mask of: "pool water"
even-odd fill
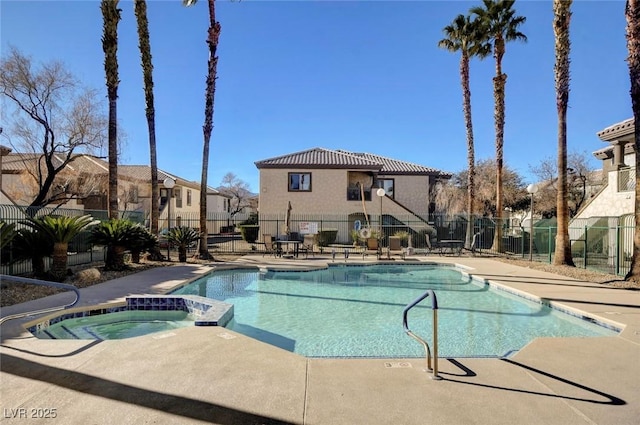
[[[613,336],[616,332],[500,290],[491,289],[487,284],[472,279],[453,268],[431,265],[376,265],[372,266],[339,266],[317,271],[299,272],[261,272],[241,270],[216,271],[180,289],[174,294],[196,294],[234,304],[234,319],[227,325],[229,329],[308,357],[422,357],[425,353],[421,345],[404,333],[402,325],[403,308],[429,289],[435,290],[438,302],[439,356],[464,357],[504,356],[520,349],[537,337],[580,337]],[[432,343],[432,306],[428,299],[409,311],[408,323],[413,332]]]
[[[64,320],[41,330],[34,335],[40,338],[67,339],[96,339],[103,340],[128,338],[195,325],[193,319],[186,311],[153,311],[131,310]]]

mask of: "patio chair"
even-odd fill
[[[378,260],[380,259],[382,254],[380,241],[376,238],[370,238],[366,239],[366,248],[362,253],[363,259],[369,254],[375,254]]]
[[[263,258],[267,254],[271,254],[277,257],[282,255],[282,249],[274,240],[273,236],[269,234],[263,234],[263,239],[265,247],[265,250],[263,254]]]
[[[299,248],[299,252],[305,254],[305,258],[308,258],[309,253],[311,253],[315,258],[314,246],[315,242],[315,238],[314,235],[310,234],[305,234],[303,238],[303,242],[300,244]]]
[[[389,237],[388,240],[389,240],[389,244],[387,250],[387,259],[391,259],[391,256],[394,252],[396,255],[400,255],[403,260],[405,259],[405,251],[401,245],[401,241],[400,238],[394,237]]]

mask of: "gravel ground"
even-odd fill
[[[586,269],[564,266],[555,266],[545,263],[496,257],[492,259],[527,268],[531,268],[569,277],[580,280],[629,289],[640,289],[629,282],[624,281],[622,277]],[[83,265],[71,270],[73,274],[64,282],[72,284],[79,288],[83,288],[117,278],[142,271],[151,268],[169,266],[178,262],[154,261],[142,260],[140,264],[129,263],[126,271],[104,271],[103,264]],[[61,291],[56,289],[38,286],[13,283],[9,284],[3,282],[0,286],[0,306],[7,306],[24,302],[54,294]],[[238,255],[222,255],[216,257],[216,261],[232,261],[238,258]],[[209,263],[212,261],[204,261],[190,258],[187,263]]]

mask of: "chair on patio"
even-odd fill
[[[311,234],[305,234],[303,238],[303,240],[299,247],[299,252],[305,254],[305,258],[308,258],[309,253],[311,253],[315,258],[314,248],[315,240],[315,236]]]
[[[396,237],[388,237],[389,243],[387,250],[387,259],[391,259],[391,255],[395,254],[400,255],[403,260],[405,259],[406,252],[402,246],[401,247],[401,242],[400,238]]]
[[[269,234],[263,234],[263,239],[265,247],[265,250],[263,254],[263,258],[267,254],[271,254],[277,257],[282,255],[282,249],[274,240],[273,236]]]
[[[362,253],[363,259],[369,254],[375,254],[378,260],[379,260],[382,254],[380,240],[376,238],[367,238],[366,241],[366,248]]]

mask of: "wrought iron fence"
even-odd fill
[[[296,233],[332,231],[335,236],[332,244],[349,245],[354,243],[354,228],[365,228],[377,235],[383,247],[389,247],[389,237],[402,234],[411,238],[402,240],[411,245],[417,253],[427,252],[443,240],[461,241],[465,246],[464,252],[471,252],[471,240],[467,241],[468,219],[462,215],[443,215],[403,216],[354,214],[350,215],[300,214],[292,212],[288,221],[288,231]],[[572,221],[569,230],[573,259],[577,267],[589,268],[611,274],[624,275],[629,270],[633,249],[634,215],[620,217],[597,217]],[[555,223],[543,220],[534,223],[532,240],[530,230],[514,224],[509,220],[500,221],[486,217],[474,217],[471,235],[476,235],[473,255],[490,256],[505,256],[551,263],[555,250],[555,239],[557,230]],[[207,217],[208,249],[213,255],[228,254],[245,254],[265,251],[263,235],[283,235],[287,229],[287,213],[274,215],[260,215],[254,233],[258,235],[255,241],[245,241],[241,235],[240,228],[246,222],[253,222],[251,214],[210,213]],[[103,248],[92,246],[89,241],[89,232],[83,232],[69,243],[69,266],[104,260],[105,252]],[[170,227],[181,226],[199,229],[199,217],[197,213],[186,214],[178,212],[165,219],[165,225]],[[24,208],[8,205],[0,205],[0,219],[20,226],[20,221],[28,217]],[[4,255],[0,273],[17,275],[30,273],[31,266],[29,262],[15,263],[9,261],[11,253],[9,248],[8,256]],[[44,208],[37,211],[37,215],[50,214],[73,215],[90,214],[97,219],[107,220],[107,212]],[[122,212],[121,216],[148,226],[143,212]],[[500,228],[501,237],[498,242],[495,234]]]

